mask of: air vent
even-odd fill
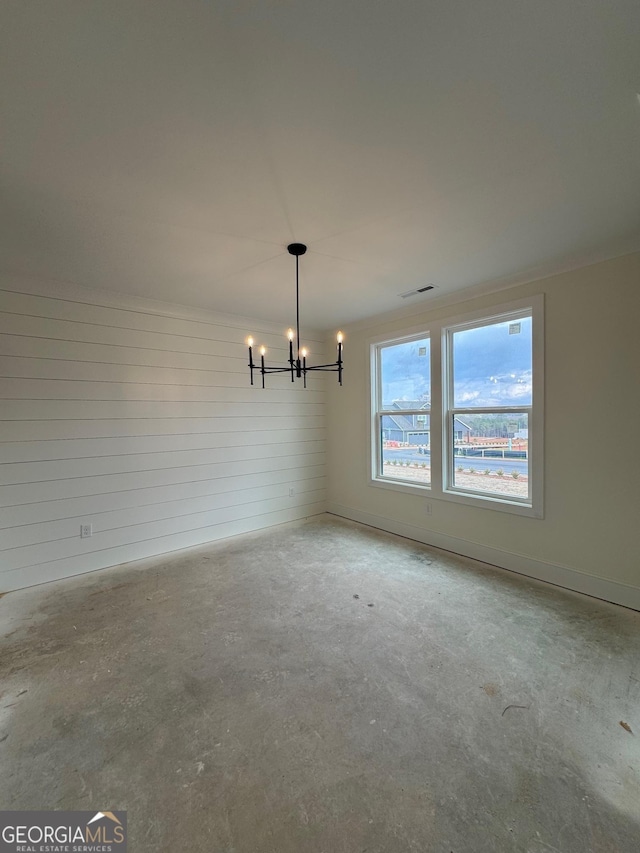
[[[433,290],[435,286],[431,284],[425,286],[405,292],[400,294],[400,297],[404,299],[420,294]]]

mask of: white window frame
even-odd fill
[[[382,406],[380,378],[381,371],[380,364],[380,353],[383,348],[413,341],[427,339],[429,343],[429,354],[431,359],[432,340],[429,331],[422,328],[413,330],[408,329],[399,337],[390,339],[386,337],[371,342],[371,380],[370,384],[371,418],[372,428],[368,430],[369,435],[371,483],[386,488],[403,490],[405,486],[422,493],[431,489],[430,484],[418,483],[383,475],[381,469],[382,450],[381,441],[381,420],[383,416],[404,415],[421,415],[428,414],[430,418],[430,447],[433,443],[431,429],[433,415],[431,405],[429,409],[391,410],[385,410]]]
[[[394,489],[409,494],[480,508],[537,518],[544,518],[544,455],[544,296],[539,294],[531,297],[499,304],[494,307],[432,321],[420,327],[407,328],[392,337],[388,335],[369,339],[371,412],[368,427],[370,460],[368,481],[371,486]],[[453,457],[449,450],[453,441],[451,434],[454,413],[464,420],[459,407],[450,406],[453,379],[451,372],[450,338],[454,331],[507,321],[526,312],[532,317],[532,355],[533,389],[531,406],[496,407],[489,411],[526,412],[528,416],[528,478],[530,486],[530,499],[525,501],[490,493],[466,491],[453,485]],[[379,465],[381,457],[380,417],[388,412],[382,410],[379,398],[380,351],[383,347],[422,338],[430,338],[431,384],[430,431],[431,481],[430,486],[382,476]],[[485,409],[463,408],[463,412],[483,413]]]

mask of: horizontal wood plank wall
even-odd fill
[[[268,377],[268,390],[249,386],[245,337],[250,333],[269,348],[269,358],[282,363],[287,356],[282,330],[268,324],[89,291],[69,285],[10,280],[0,283],[0,593],[196,545],[325,512],[325,376],[310,376],[306,391],[284,375]],[[306,336],[312,350],[322,352],[323,335]],[[82,523],[94,526],[91,538],[79,537]]]

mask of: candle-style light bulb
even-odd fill
[[[289,343],[289,361],[291,372],[291,381],[294,382],[294,369],[293,346],[294,332],[292,328],[288,328],[287,335]]]
[[[266,353],[266,348],[263,344],[260,348],[260,352],[261,356],[264,356]]]
[[[301,350],[301,354],[302,358],[306,358],[308,353],[307,349],[303,347]]]
[[[246,342],[248,346],[249,358],[250,378],[251,385],[255,384],[254,383],[253,373],[254,369],[253,352],[252,346],[253,347],[254,340],[252,336],[248,336]]]
[[[340,331],[338,331],[337,336],[337,341],[340,345],[343,341],[343,333]]]

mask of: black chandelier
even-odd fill
[[[249,362],[251,385],[254,385],[254,370],[259,370],[262,377],[262,388],[265,389],[265,375],[271,373],[290,373],[292,383],[297,378],[303,378],[304,387],[306,388],[306,374],[311,371],[337,372],[339,384],[342,385],[343,364],[342,354],[343,350],[343,334],[339,331],[337,335],[337,359],[334,363],[312,366],[307,364],[307,349],[300,346],[299,299],[299,257],[307,252],[307,246],[300,243],[293,243],[287,246],[288,252],[296,258],[296,332],[290,327],[287,333],[289,344],[289,352],[288,367],[269,366],[265,364],[266,346],[260,346],[260,366],[255,364],[253,358],[253,337],[248,337],[247,342],[249,350]],[[295,340],[296,357],[294,360],[294,336]]]

